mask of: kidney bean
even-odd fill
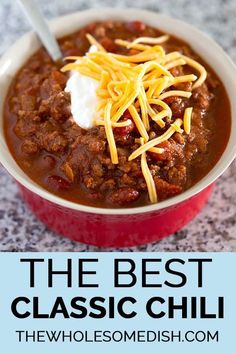
[[[129,134],[134,130],[135,126],[133,121],[129,118],[127,117],[126,119],[126,117],[119,121],[121,122],[128,121],[126,120],[130,119],[131,122],[129,126],[128,124],[127,127],[115,128],[114,131],[115,135],[117,135],[124,136]]]
[[[56,175],[52,175],[47,178],[47,181],[50,187],[55,190],[68,190],[70,189],[72,184],[65,179],[61,177]]]
[[[140,196],[139,191],[133,188],[129,187],[122,187],[124,188],[120,188],[116,191],[115,191],[108,196],[108,200],[113,204],[123,206],[127,205],[137,200],[139,197]]]
[[[44,155],[41,160],[41,164],[42,168],[49,170],[53,169],[55,167],[56,163],[56,159],[53,157],[49,155]]]
[[[128,22],[126,25],[127,29],[132,32],[142,32],[146,29],[146,25],[142,22],[140,21],[131,21],[133,22]]]
[[[66,50],[65,49],[63,53],[65,57],[70,56],[79,56],[81,55],[80,48],[79,48],[73,47],[75,48],[70,48]]]
[[[118,134],[116,134],[115,137],[116,142],[120,145],[124,146],[133,144],[134,140],[134,138],[129,134],[122,135]]]
[[[173,149],[172,148],[172,144],[168,141],[164,141],[166,142],[161,143],[156,147],[161,148],[165,149],[164,150],[163,152],[159,154],[154,152],[149,152],[148,154],[153,160],[158,161],[171,160],[172,156]]]
[[[116,44],[109,38],[107,37],[105,37],[100,40],[101,45],[109,52],[116,52],[118,48]]]
[[[176,96],[172,96],[165,99],[164,98],[165,103],[167,103],[170,107],[172,111],[173,117],[178,118],[182,118],[185,109],[186,103],[187,102],[186,99]]]
[[[128,109],[124,111],[126,112],[123,113],[123,119],[126,119],[124,118],[128,119],[132,119],[132,117]]]

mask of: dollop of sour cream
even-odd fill
[[[77,71],[72,71],[66,85],[65,91],[70,93],[71,97],[71,110],[72,116],[76,124],[78,124],[81,128],[85,129],[89,129],[95,126],[95,121],[97,113],[96,110],[98,103],[98,98],[96,94],[96,91],[99,85],[98,81],[94,79],[81,74]],[[89,48],[89,53],[97,51],[97,46],[93,45]]]

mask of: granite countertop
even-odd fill
[[[140,247],[136,247],[122,250],[138,251],[236,251],[236,161],[231,166],[217,182],[212,196],[208,204],[195,220],[179,232],[159,242]],[[53,233],[35,218],[20,198],[15,183],[5,170],[0,165],[0,251],[97,251],[101,249],[72,242]],[[156,0],[135,0],[125,1],[121,0],[116,2],[116,6],[121,7],[129,6],[142,7],[148,9],[162,12],[189,22],[210,35],[223,46],[230,56],[236,63],[236,0],[177,0],[160,1]],[[0,5],[0,55],[21,35],[30,28],[20,10],[17,1],[1,0]],[[98,1],[92,0],[59,0],[55,1],[37,0],[45,15],[50,18],[77,10],[93,7],[114,6],[114,2],[103,0]]]

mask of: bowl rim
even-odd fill
[[[177,28],[176,35],[184,40],[191,46],[197,45],[206,51],[210,56],[213,51],[215,59],[223,65],[222,71],[227,72],[227,76],[231,78],[230,86],[231,90],[226,90],[230,100],[232,117],[230,137],[225,150],[220,159],[209,173],[193,186],[179,195],[158,203],[144,206],[129,208],[101,208],[89,206],[69,201],[53,194],[44,189],[29,178],[20,168],[15,162],[5,141],[3,130],[3,123],[2,112],[5,96],[0,104],[0,121],[0,132],[2,129],[3,143],[0,138],[0,162],[14,178],[17,181],[27,189],[52,203],[68,209],[94,214],[117,215],[137,214],[155,212],[174,206],[191,198],[202,191],[214,182],[227,168],[236,156],[236,121],[236,98],[233,94],[236,90],[236,67],[231,59],[217,43],[207,35],[191,25],[177,19],[156,12],[134,8],[103,8],[101,12],[95,9],[84,10],[58,17],[50,22],[50,27],[57,37],[71,33],[84,26],[85,23],[106,19],[127,21],[132,20],[141,20],[150,25],[157,22],[156,27],[165,32],[165,27],[172,27],[173,33],[175,33],[173,28]],[[25,49],[24,43],[29,39],[39,46],[39,42],[36,36],[33,32],[28,32],[14,43],[6,52],[0,60],[0,77],[6,77],[5,68],[7,71],[7,60],[16,60],[18,57],[13,55],[22,48]],[[83,22],[82,25],[75,26],[75,23]],[[26,53],[25,60],[30,56]],[[226,78],[225,81],[221,78],[224,84],[226,84]],[[172,33],[169,29],[167,32]],[[73,26],[75,28],[70,31]],[[182,33],[181,37],[178,33]],[[23,65],[21,64],[18,69]]]

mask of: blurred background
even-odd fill
[[[103,7],[138,7],[160,12],[190,23],[211,36],[225,49],[232,59],[236,62],[236,0],[120,0],[116,1],[104,0],[36,0],[45,15],[48,19],[75,11],[93,7],[101,11]],[[158,243],[152,244],[137,248],[125,249],[131,251],[236,251],[236,162],[230,168],[218,181],[210,201],[201,214],[185,228],[176,234]],[[57,236],[50,231],[43,225],[37,221],[21,200],[19,196],[15,185],[11,178],[0,165],[0,251],[99,251],[96,248],[78,244]],[[0,56],[9,47],[23,34],[30,29],[29,25],[22,12],[17,0],[0,0]]]

